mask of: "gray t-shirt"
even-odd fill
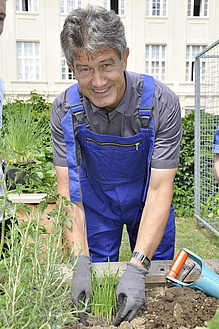
[[[155,80],[155,89],[152,109],[152,113],[154,121],[155,131],[155,142],[151,166],[158,169],[175,168],[179,166],[179,155],[180,149],[179,145],[181,136],[181,112],[178,97],[169,88],[159,81]],[[85,110],[87,119],[89,123],[89,129],[99,134],[114,135],[125,137],[132,136],[139,133],[141,125],[138,113],[143,85],[143,78],[141,74],[125,71],[126,83],[126,89],[125,94],[119,105],[114,110],[110,111],[102,108],[98,108],[92,104],[88,98],[81,94],[81,100]],[[61,125],[61,121],[69,109],[68,90],[66,90],[54,100],[51,115],[51,128],[53,144],[54,162],[55,166],[67,166],[66,157],[66,149]]]

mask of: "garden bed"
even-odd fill
[[[146,302],[144,306],[140,308],[135,318],[130,322],[124,322],[118,327],[125,329],[187,329],[185,328],[193,329],[197,326],[202,327],[213,318],[219,306],[219,300],[209,296],[199,290],[195,290],[188,287],[178,287],[166,283],[165,276],[170,264],[170,261],[153,261],[151,268],[150,273],[146,278]],[[115,328],[107,320],[95,318],[89,315],[87,318],[88,327],[78,323],[72,323],[65,327],[68,329],[81,329],[90,327],[94,329],[111,329]],[[219,260],[215,259],[216,260],[204,260],[204,263],[212,270],[218,274],[219,272]],[[125,263],[111,263],[111,268],[119,268],[120,274],[121,276],[125,268]],[[200,275],[198,270],[196,270],[187,277],[186,282],[192,281]],[[108,265],[95,263],[94,266],[96,270],[101,272]],[[182,269],[186,270],[190,265],[190,259],[187,265]]]
[[[158,287],[151,289],[147,289],[146,294],[146,303],[138,312],[135,318],[129,323],[124,321],[118,328],[129,329],[155,329],[153,328],[162,329],[184,329],[188,328],[192,329],[198,326],[203,327],[207,321],[210,321],[219,307],[219,300],[212,297],[206,296],[203,292],[186,287],[169,287]],[[86,327],[79,323],[70,324],[65,328],[70,329],[79,329],[92,327],[94,329],[116,328],[113,325],[107,324],[105,320],[88,317],[87,320],[89,326]]]

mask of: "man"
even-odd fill
[[[61,44],[68,64],[78,82],[64,92],[54,101],[51,116],[51,127],[54,150],[54,161],[56,168],[59,193],[72,201],[74,208],[69,206],[68,211],[72,219],[72,229],[65,229],[65,236],[72,251],[74,265],[72,298],[79,310],[84,299],[89,297],[91,265],[90,260],[94,262],[117,261],[120,247],[123,226],[126,225],[133,253],[125,271],[119,282],[116,292],[119,311],[113,323],[116,327],[123,321],[131,321],[139,308],[145,302],[145,276],[148,272],[151,259],[173,259],[175,228],[173,210],[171,206],[173,181],[179,161],[179,143],[181,135],[181,122],[179,102],[175,94],[161,83],[148,76],[126,71],[127,61],[129,55],[123,25],[119,17],[112,11],[108,11],[100,7],[88,7],[84,9],[78,9],[70,13],[65,22],[61,36]],[[84,313],[78,312],[81,322],[86,323]]]

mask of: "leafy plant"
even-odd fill
[[[118,271],[112,271],[109,264],[107,269],[100,275],[94,270],[92,274],[91,297],[91,306],[92,316],[104,318],[111,322],[115,314],[117,309],[115,295],[115,287],[118,282]]]
[[[182,117],[183,133],[180,145],[180,162],[179,166],[174,182],[174,188],[173,201],[175,212],[177,216],[192,216],[194,213],[194,112],[192,112],[187,116],[183,118]]]
[[[0,153],[4,160],[7,166],[8,175],[7,180],[8,186],[11,190],[16,189],[16,193],[50,193],[56,186],[56,175],[53,163],[52,144],[49,124],[51,104],[46,102],[42,95],[35,93],[31,93],[30,98],[26,101],[21,101],[17,100],[8,104],[4,105],[3,112],[3,127],[1,132]],[[12,172],[12,178],[9,177]],[[13,165],[17,162],[19,164]]]
[[[26,205],[19,204],[18,207],[26,211],[27,221],[23,221],[22,225],[13,224],[10,232],[10,236],[6,238],[9,249],[9,254],[4,253],[3,258],[0,262],[0,272],[5,274],[0,281],[0,326],[2,329],[11,328],[15,329],[26,328],[63,328],[66,323],[71,321],[75,321],[74,313],[71,309],[71,304],[67,302],[70,294],[70,282],[62,271],[62,267],[56,264],[71,263],[62,248],[62,226],[66,214],[63,208],[65,201],[61,199],[53,212],[54,215],[52,228],[50,233],[46,232],[45,227],[41,225],[41,218],[47,205],[46,201],[41,202],[38,212],[31,211]]]
[[[214,195],[216,196],[210,195],[208,196],[206,200],[206,203],[200,205],[201,209],[201,213],[202,217],[206,217],[211,218],[218,220],[219,218],[219,210],[218,206],[219,198],[219,194]]]

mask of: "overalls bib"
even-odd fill
[[[98,134],[87,129],[84,119],[84,111],[77,88],[77,84],[70,87],[68,93],[70,109],[62,121],[62,126],[66,147],[66,152],[69,174],[71,202],[77,202],[82,201],[85,210],[88,240],[92,262],[118,261],[119,251],[124,223],[126,224],[130,242],[131,250],[133,250],[135,245],[140,221],[145,202],[150,174],[150,165],[154,144],[154,126],[151,112],[154,90],[154,78],[144,75],[144,81],[139,113],[142,124],[139,134],[129,137],[124,137]],[[175,225],[173,209],[171,206],[169,217],[164,236],[152,260],[165,259],[173,259],[175,235]],[[76,145],[73,122],[77,123],[77,136],[81,149],[82,157],[80,165],[80,178],[78,171],[76,156]],[[74,121],[71,116],[75,117]]]

